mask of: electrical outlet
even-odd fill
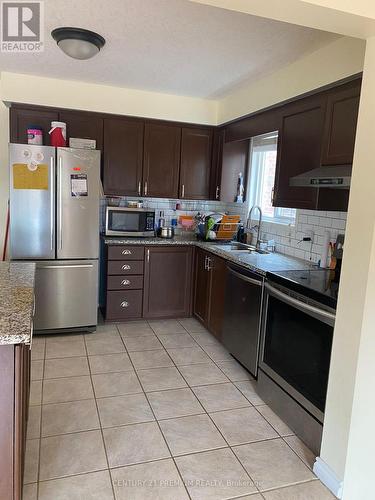
[[[308,230],[306,231],[305,232],[305,237],[310,238],[310,241],[313,242],[314,240],[314,231],[312,230]],[[305,238],[304,239],[306,242]]]

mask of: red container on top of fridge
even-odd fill
[[[50,137],[50,142],[51,146],[58,147],[62,147],[66,146],[66,123],[63,122],[53,121],[51,123],[51,130],[49,131]]]

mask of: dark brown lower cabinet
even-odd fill
[[[226,272],[226,260],[221,258],[203,250],[198,248],[196,252],[195,265],[195,282],[194,305],[194,314],[214,336],[220,339],[222,332],[225,294]]]
[[[20,500],[22,496],[22,489],[28,413],[30,378],[30,347],[26,345],[1,345],[0,350],[0,472],[0,498],[10,500]]]
[[[191,276],[193,248],[189,246],[156,246],[152,247],[146,247],[145,256],[143,310],[143,317],[148,318],[173,318],[190,316],[191,312],[191,299],[192,281]]]

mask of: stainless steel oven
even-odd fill
[[[266,282],[264,293],[263,317],[260,358],[260,368],[273,382],[321,423],[323,422],[335,317],[335,310],[319,302],[292,290],[279,284]]]
[[[145,237],[151,237],[155,235],[154,231],[155,227],[155,211],[150,209],[144,208],[114,207],[110,206],[106,208],[106,213],[105,234],[108,236]]]

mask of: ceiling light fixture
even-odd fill
[[[82,28],[66,27],[63,27],[52,30],[51,34],[60,49],[66,54],[72,58],[82,60],[89,59],[96,55],[105,44],[105,39],[100,35],[94,32]]]

